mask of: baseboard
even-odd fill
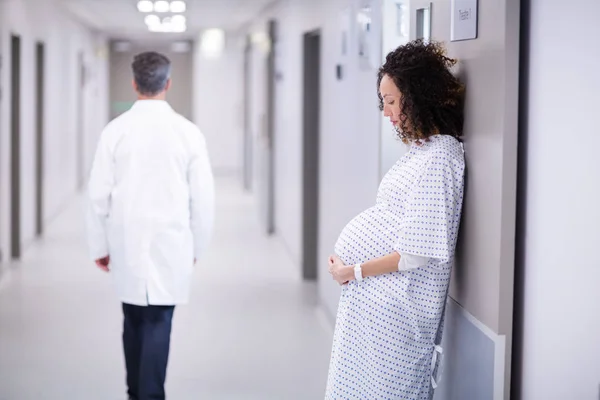
[[[442,365],[442,378],[439,386],[435,393],[435,400],[473,399],[482,400],[504,400],[505,362],[505,336],[497,334],[452,299],[449,299],[447,309],[442,347],[444,348],[444,355]]]

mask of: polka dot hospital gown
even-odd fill
[[[462,144],[452,137],[445,135],[437,135],[420,145],[412,144],[409,151],[391,168],[380,184],[375,205],[355,217],[343,230],[335,246],[335,253],[349,266],[396,252],[417,258],[421,263],[399,271],[365,279],[361,282],[353,281],[343,287],[339,303],[326,392],[325,400],[410,399],[431,399],[433,395],[432,374],[434,355],[439,349],[441,330],[461,212],[463,195],[464,155]]]

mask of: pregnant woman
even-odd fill
[[[356,399],[432,399],[435,386],[434,371],[440,348],[441,330],[462,208],[464,171],[464,153],[460,140],[463,120],[462,107],[464,87],[450,71],[456,60],[447,57],[441,44],[413,41],[390,53],[378,74],[380,108],[395,128],[399,138],[411,148],[387,173],[380,184],[375,205],[357,216],[343,229],[335,246],[335,254],[329,258],[329,271],[342,288],[337,317],[326,394],[327,400]]]

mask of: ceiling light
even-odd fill
[[[152,12],[154,8],[152,1],[148,0],[140,0],[137,5],[138,10],[143,13]]]
[[[172,25],[181,26],[185,26],[186,24],[186,17],[182,15],[175,15],[171,17],[171,23]]]
[[[187,28],[186,25],[171,25],[169,32],[177,33],[181,33],[185,32]]]
[[[254,44],[265,53],[269,52],[271,48],[271,42],[270,38],[266,33],[262,31],[257,31],[259,32],[252,33],[251,36],[251,42]]]
[[[148,15],[145,17],[145,21],[146,25],[150,26],[154,26],[162,24],[161,23],[160,18],[156,15],[150,14],[152,15]]]
[[[167,12],[170,10],[170,6],[168,1],[164,0],[159,0],[154,2],[154,10],[157,12]]]
[[[223,30],[219,29],[209,29],[204,31],[201,38],[201,51],[203,55],[207,58],[216,58],[220,56],[224,48],[225,42],[225,34]]]
[[[165,17],[161,22],[159,19],[158,23],[154,18],[149,24],[147,20],[148,30],[152,32],[173,33],[180,33],[185,32],[187,28],[186,24],[185,17],[178,15],[171,17]],[[153,16],[157,18],[159,17]]]
[[[185,1],[177,0],[175,1],[171,1],[170,6],[170,11],[174,13],[181,13],[186,11],[186,5]]]
[[[186,25],[186,18],[181,15],[174,15],[176,16],[165,18],[163,21],[163,25],[165,26],[166,32],[171,32],[178,33],[185,32],[187,28]]]

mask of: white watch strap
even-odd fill
[[[363,280],[363,276],[362,271],[361,264],[356,264],[354,267],[354,272],[355,278],[357,281],[361,281]]]

